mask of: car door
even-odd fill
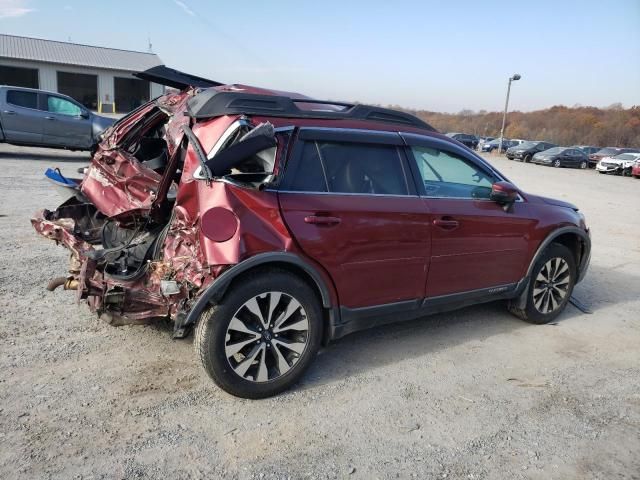
[[[408,152],[415,177],[419,179],[420,194],[432,225],[431,236],[431,253],[426,292],[428,298],[511,285],[522,279],[528,257],[530,228],[536,223],[535,217],[529,214],[526,202],[516,202],[507,212],[503,207],[489,199],[492,183],[504,179],[480,158],[456,146],[438,139],[402,134],[408,145]]]
[[[38,92],[36,91],[9,88],[5,90],[5,95],[1,117],[2,128],[4,132],[5,138],[8,142],[22,143],[27,144],[40,144],[42,141],[43,124],[45,113],[38,110]]]
[[[569,167],[575,167],[576,165],[577,160],[575,152],[575,150],[571,149],[567,149],[562,151],[561,158],[562,166]]]
[[[424,298],[426,275],[426,262],[429,256],[430,240],[430,228],[427,215],[410,175],[402,148],[402,140],[397,133],[365,132],[350,133],[344,130],[302,129],[289,159],[278,195],[283,218],[303,252],[325,268],[333,280],[342,306],[351,309],[395,303]]]
[[[87,111],[80,105],[66,98],[60,96],[49,94],[42,94],[46,113],[44,117],[43,138],[43,142],[48,145],[71,148],[73,147],[82,148],[88,148],[91,143],[91,121]]]
[[[572,149],[572,166],[579,168],[583,162],[587,162],[587,166],[588,164],[588,158],[585,153],[580,150],[576,149]]]

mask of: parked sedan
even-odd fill
[[[17,145],[38,146],[70,149],[75,150],[89,150],[98,140],[100,134],[114,123],[114,119],[97,115],[87,109],[82,105],[71,98],[61,94],[26,88],[7,86],[0,86],[0,141]]]
[[[499,148],[500,139],[495,139],[491,141],[486,143],[481,146],[481,152],[491,152]],[[512,141],[503,138],[503,141],[501,153],[503,153],[509,148],[515,145]]]
[[[454,132],[446,133],[447,136],[456,140],[474,151],[477,147],[479,142],[478,138],[474,135],[467,134]]]
[[[605,157],[613,157],[620,154],[625,153],[636,153],[640,152],[640,150],[631,148],[607,147],[601,149],[595,153],[589,155],[589,163],[592,168]]]
[[[506,150],[506,157],[511,160],[517,160],[526,162],[530,162],[535,154],[557,146],[558,145],[543,141],[527,141]]]
[[[605,157],[597,164],[596,169],[598,172],[604,174],[609,173],[619,175],[628,176],[632,175],[632,170],[634,166],[640,159],[640,153],[625,153],[611,157]]]
[[[570,167],[584,169],[588,168],[588,157],[584,152],[576,148],[570,147],[556,147],[534,154],[532,159],[532,163],[557,167]]]
[[[574,148],[582,151],[589,156],[589,155],[593,154],[597,152],[601,149],[601,147],[582,145],[575,145],[570,148]]]

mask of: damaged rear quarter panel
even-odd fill
[[[187,152],[172,221],[163,248],[163,267],[173,273],[173,280],[188,282],[197,287],[205,286],[227,266],[236,264],[252,255],[269,251],[288,251],[294,246],[280,215],[276,193],[232,184],[223,180],[217,180],[210,183],[193,178],[193,172],[200,166],[196,155],[191,146]],[[232,212],[238,220],[238,227],[233,235],[226,241],[216,242],[204,235],[201,223],[204,214],[214,208],[224,208]],[[217,118],[214,124],[204,121],[205,128],[195,128],[194,133],[202,135],[200,140],[206,153],[210,151],[214,144],[226,129],[235,121],[236,117]],[[217,225],[209,225],[208,228],[215,229]]]

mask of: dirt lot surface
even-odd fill
[[[288,393],[263,401],[237,400],[211,384],[193,355],[191,339],[173,341],[169,325],[111,327],[95,319],[85,306],[75,305],[72,292],[44,290],[49,278],[66,274],[66,250],[36,236],[28,221],[35,209],[58,206],[58,197],[42,177],[46,166],[57,166],[70,175],[87,160],[87,155],[0,145],[0,478],[197,478],[284,479],[310,478],[587,479],[640,478],[640,218],[640,180],[599,175],[593,171],[558,169],[493,159],[493,163],[525,190],[571,201],[581,206],[592,229],[594,247],[590,273],[574,294],[594,311],[587,316],[570,305],[555,325],[531,326],[509,315],[500,302],[354,334],[324,349],[302,382]]]

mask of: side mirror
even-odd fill
[[[518,197],[519,192],[516,186],[508,182],[502,181],[493,183],[489,199],[501,205],[509,206],[515,202]]]
[[[90,116],[89,112],[86,110],[81,110],[80,117],[86,119],[88,119]]]

